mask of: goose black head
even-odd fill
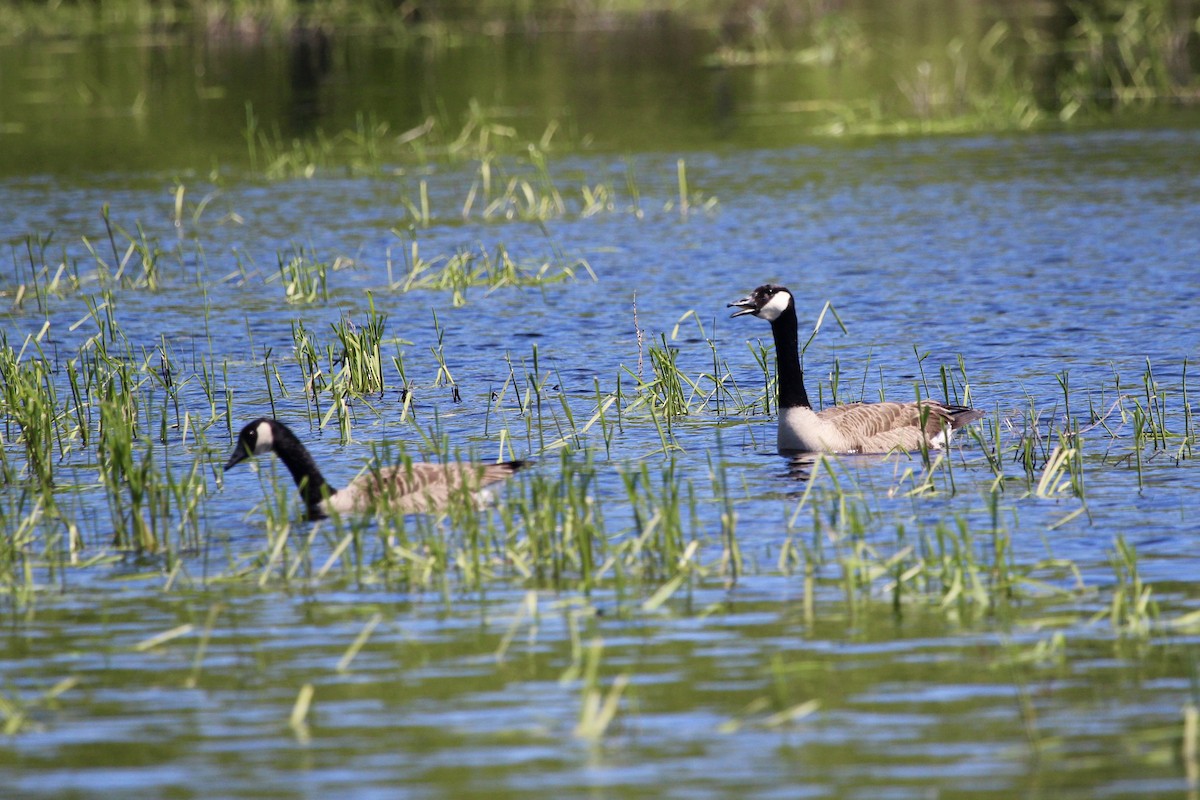
[[[240,432],[235,446],[224,467],[225,472],[252,456],[260,455],[272,451],[274,444],[274,427],[277,423],[266,417],[255,420],[246,425]]]
[[[790,308],[794,307],[794,301],[791,292],[783,286],[771,284],[766,284],[758,287],[745,297],[726,306],[739,309],[730,316],[735,317],[751,314],[772,323]]]

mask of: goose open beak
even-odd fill
[[[748,296],[737,301],[733,302],[727,304],[727,308],[732,307],[739,309],[732,314],[731,318],[737,317],[749,314],[754,314],[758,310],[752,296]]]

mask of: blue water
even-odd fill
[[[815,620],[805,618],[803,576],[778,569],[778,552],[788,538],[846,555],[853,544],[832,520],[831,470],[865,519],[865,544],[889,551],[964,519],[984,550],[992,532],[989,470],[979,443],[961,436],[951,453],[956,491],[906,498],[919,458],[842,458],[820,471],[804,508],[789,525],[806,486],[773,451],[774,417],[710,406],[674,422],[676,472],[696,492],[701,560],[715,564],[722,546],[711,464],[722,466],[746,569],[733,584],[714,571],[651,612],[639,606],[651,591],[539,592],[535,625],[519,579],[428,592],[351,582],[273,583],[266,589],[217,577],[263,548],[262,488],[272,470],[215,473],[230,445],[223,416],[204,432],[214,468],[203,513],[206,542],[168,586],[162,562],[132,558],[49,576],[34,602],[10,616],[1,670],[6,695],[35,696],[68,675],[79,684],[36,713],[30,730],[0,743],[0,778],[18,796],[390,797],[395,796],[915,797],[920,796],[1142,796],[1185,789],[1172,752],[1195,666],[1195,627],[1124,638],[1090,616],[1110,605],[1116,537],[1133,545],[1167,617],[1195,609],[1198,478],[1194,462],[1144,449],[1140,484],[1130,423],[1115,415],[1084,434],[1086,497],[1034,498],[1010,460],[998,517],[1016,564],[1070,596],[1032,589],[1019,612],[981,609],[964,617],[919,600],[897,616],[882,577],[857,606],[840,595],[838,558],[822,565]],[[84,298],[98,294],[83,237],[110,256],[100,207],[129,232],[140,222],[163,251],[159,290],[113,289],[115,315],[136,356],[165,342],[185,377],[205,362],[228,370],[233,428],[270,410],[261,364],[268,351],[291,394],[274,400],[336,484],[350,479],[384,440],[427,454],[420,431],[444,434],[454,451],[494,459],[506,424],[513,453],[551,475],[560,457],[538,447],[561,436],[563,394],[581,426],[601,393],[631,388],[639,359],[638,326],[647,348],[678,327],[679,366],[689,376],[713,370],[709,338],[747,398],[763,388],[750,346],[770,338],[758,319],[728,320],[725,304],[768,280],[794,289],[804,332],[829,301],[847,330],[828,316],[805,356],[810,393],[829,401],[835,359],[840,400],[912,397],[922,377],[940,395],[939,367],[965,368],[972,403],[990,413],[980,429],[1011,444],[1033,408],[1044,431],[1064,424],[1063,373],[1081,427],[1124,393],[1140,398],[1148,360],[1178,428],[1200,348],[1196,314],[1200,282],[1200,133],[1166,130],[904,140],[683,156],[696,203],[686,216],[678,208],[675,153],[632,156],[640,199],[626,192],[626,160],[582,155],[549,162],[569,211],[540,224],[461,217],[474,167],[436,167],[421,175],[251,182],[183,176],[188,203],[212,196],[199,220],[172,224],[174,175],[0,180],[3,290],[27,280],[24,235],[55,233],[46,261],[77,261],[83,288],[4,312],[0,325],[13,348],[51,322],[42,350],[63,363],[95,332]],[[365,317],[369,295],[387,316],[385,394],[357,404],[350,443],[339,442],[336,423],[310,430],[290,333],[294,319],[329,343],[333,321]],[[519,263],[585,260],[596,276],[534,288],[469,288],[461,308],[443,291],[392,292],[414,235],[424,258],[504,246]],[[614,539],[634,534],[621,474],[645,462],[656,479],[665,463],[655,425],[633,417],[605,448],[598,426],[581,442],[594,458],[592,491]],[[572,634],[603,639],[602,685],[623,672],[631,677],[612,731],[597,744],[571,737],[582,701],[578,675],[559,680],[573,660]],[[111,524],[91,451],[63,458],[65,508],[78,511],[88,556],[110,551]],[[277,276],[277,253],[299,246],[355,265],[328,273],[329,302],[288,306]],[[535,347],[548,384],[542,428],[528,437],[512,390],[488,408],[513,368],[520,382]],[[610,183],[615,210],[580,218],[577,186]],[[434,381],[435,311],[461,403]],[[310,731],[292,732],[287,718],[302,683],[316,686]],[[402,200],[416,197],[419,177],[429,180],[432,224],[411,228]],[[346,673],[333,668],[373,613],[383,620]],[[398,351],[415,392],[416,423],[400,420]],[[196,451],[173,430],[158,463],[190,464]],[[145,652],[132,648],[144,638],[189,622],[196,632]],[[1069,635],[1064,650],[1034,660],[1018,659],[1059,629]],[[183,406],[208,421],[209,404],[195,379],[180,391]],[[221,606],[193,688],[198,638],[211,607]],[[767,715],[816,698],[812,716],[774,725]],[[15,509],[20,486],[1,487],[5,509]],[[22,450],[5,436],[7,458],[20,464]],[[294,504],[295,537],[309,532]],[[495,655],[512,627],[510,651]]]

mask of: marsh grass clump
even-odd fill
[[[480,162],[477,175],[460,207],[463,220],[478,218],[484,221],[522,221],[540,223],[563,219],[588,219],[604,214],[628,214],[639,219],[645,215],[632,166],[626,165],[625,195],[613,184],[584,176],[575,184],[575,179],[563,180],[552,176],[548,154],[537,145],[529,144],[526,153],[515,159],[484,158]],[[677,209],[685,218],[690,210],[712,211],[717,205],[716,198],[688,190],[684,161],[678,161],[679,199],[667,199],[662,210],[670,214]]]
[[[68,259],[64,251],[56,262],[48,253],[55,236],[53,232],[49,234],[25,234],[21,243],[24,247],[14,246],[11,251],[12,270],[6,274],[11,275],[12,284],[6,285],[0,282],[0,297],[11,298],[11,307],[19,312],[32,297],[39,313],[47,311],[49,298],[66,296],[77,292],[82,284],[77,261]]]
[[[157,479],[153,447],[137,436],[136,422],[127,418],[124,408],[116,401],[101,403],[101,434],[98,441],[99,471],[107,492],[113,527],[113,545],[118,548],[155,552],[161,539],[157,528],[160,484]]]
[[[551,121],[538,140],[525,142],[519,139],[516,128],[498,121],[499,114],[471,99],[460,124],[440,116],[431,116],[415,127],[395,133],[388,122],[377,119],[373,114],[358,113],[354,128],[332,134],[320,129],[306,137],[285,137],[276,124],[265,128],[250,104],[246,109],[246,123],[243,132],[250,169],[269,180],[311,178],[322,172],[344,170],[356,175],[403,175],[408,168],[425,166],[431,163],[454,164],[478,159],[486,176],[490,164],[503,155],[517,156],[536,169],[541,153],[547,149],[559,128],[559,124]],[[425,181],[421,181],[421,202],[405,202],[416,221],[429,223],[429,207]],[[485,180],[485,190],[491,184]]]
[[[156,236],[150,235],[140,221],[135,221],[133,233],[114,222],[107,202],[100,210],[106,232],[103,238],[94,240],[85,235],[79,238],[86,254],[71,254],[66,244],[60,243],[58,255],[51,257],[50,250],[56,234],[30,233],[22,238],[21,252],[14,248],[10,253],[12,268],[0,282],[0,297],[12,296],[11,307],[21,311],[31,299],[40,313],[51,311],[50,300],[73,296],[99,288],[101,294],[109,294],[114,290],[161,291],[168,276],[165,267],[170,257],[183,260],[182,245],[174,251],[167,250]]]
[[[1043,500],[1069,494],[1085,502],[1087,494],[1085,475],[1090,465],[1125,464],[1135,469],[1139,487],[1144,486],[1146,465],[1150,462],[1168,462],[1180,465],[1191,458],[1197,437],[1187,385],[1187,363],[1185,359],[1178,384],[1170,385],[1158,381],[1155,368],[1147,362],[1138,385],[1126,385],[1115,371],[1112,385],[1081,391],[1074,389],[1066,371],[1055,376],[1063,396],[1049,406],[1039,408],[1031,397],[1022,412],[993,417],[971,433],[995,479],[996,489],[1016,484]],[[1010,464],[1020,467],[1017,475],[1008,470]]]
[[[56,385],[51,379],[51,369],[44,358],[23,359],[23,353],[16,353],[0,332],[0,378],[6,424],[6,440],[22,442],[27,479],[50,497],[55,481],[55,468],[62,446]],[[17,477],[6,457],[4,461],[5,484],[13,482]]]
[[[584,259],[569,261],[559,254],[553,262],[527,263],[513,258],[507,247],[501,244],[491,253],[481,246],[474,250],[461,250],[450,256],[438,256],[429,260],[421,256],[418,242],[415,237],[402,249],[405,271],[403,277],[396,279],[390,249],[387,261],[387,281],[391,291],[408,292],[418,290],[448,291],[454,308],[466,305],[470,288],[485,288],[489,293],[507,287],[542,287],[575,280],[585,273],[593,282],[598,278]]]
[[[312,178],[320,171],[337,167],[346,169],[353,174],[376,174],[381,171],[383,155],[390,137],[388,124],[375,119],[373,115],[357,114],[355,128],[331,135],[319,129],[310,137],[284,137],[277,124],[264,129],[251,105],[246,105],[246,125],[243,131],[251,172],[259,172],[269,180],[283,180],[295,178]]]
[[[340,367],[333,380],[344,387],[348,393],[356,396],[381,392],[384,388],[383,363],[381,347],[385,330],[387,315],[376,310],[373,296],[368,293],[368,310],[362,324],[357,324],[351,319],[344,317],[332,326],[341,347]]]
[[[786,40],[780,33],[791,34],[797,32],[780,19],[787,13],[772,14],[769,10],[756,10],[743,14],[736,9],[728,12],[723,28],[722,44],[705,60],[707,65],[725,67],[750,67],[794,65],[823,66],[864,61],[870,58],[870,45],[859,23],[851,16],[835,9],[814,13],[794,42]]]
[[[1102,0],[1072,7],[1074,21],[1063,49],[1070,66],[1060,79],[1059,87],[1063,118],[1069,118],[1079,111],[1095,111],[1108,107],[1145,106],[1163,99],[1189,99],[1191,72],[1186,45],[1194,34],[1197,20],[1172,4],[1154,0],[1128,2]]]
[[[336,398],[356,398],[385,391],[382,348],[386,328],[387,314],[377,311],[373,298],[369,296],[367,313],[359,324],[347,316],[330,325],[336,342],[323,343],[298,319],[292,322],[293,355],[304,379],[304,395],[313,403],[316,415],[322,416],[321,399],[328,390]],[[271,378],[267,374],[267,387],[271,393]],[[282,389],[283,381],[276,375],[276,382]]]
[[[985,494],[986,508],[969,508],[933,519],[882,517],[850,474],[837,469],[829,458],[815,460],[803,494],[790,516],[788,536],[778,556],[778,567],[786,572],[804,571],[806,614],[810,614],[819,589],[831,596],[840,597],[855,614],[869,613],[871,604],[885,599],[898,614],[914,606],[933,607],[961,621],[993,616],[1009,616],[1023,605],[1058,598],[1069,598],[1088,593],[1074,564],[1050,556],[1032,561],[1018,561],[1013,548],[1014,533],[1003,521],[1007,515],[999,490]],[[796,524],[805,516],[811,519],[809,527]]]
[[[96,266],[98,279],[102,285],[114,285],[122,288],[159,290],[161,282],[161,264],[164,254],[156,239],[148,236],[140,222],[136,223],[136,235],[131,234],[112,222],[109,206],[106,202],[102,208],[102,217],[105,225],[108,253],[103,252],[104,244],[91,241],[85,236],[82,240]],[[123,241],[124,250],[118,243],[118,235]]]
[[[1140,573],[1136,549],[1126,541],[1125,536],[1117,535],[1110,556],[1110,562],[1113,570],[1115,583],[1108,610],[1097,616],[1107,616],[1113,629],[1122,634],[1137,637],[1147,637],[1161,615],[1158,604],[1153,598],[1154,588],[1143,580]]]
[[[697,513],[694,491],[669,463],[659,475],[645,465],[631,469],[619,468],[619,481],[626,487],[626,496],[604,494],[597,478],[597,467],[587,450],[577,456],[564,447],[548,467],[537,466],[499,491],[499,505],[480,512],[472,502],[449,502],[443,515],[407,515],[382,506],[369,518],[333,517],[325,538],[332,552],[317,559],[316,577],[341,575],[357,581],[420,589],[460,587],[478,590],[497,580],[517,582],[532,589],[587,592],[602,588],[652,597],[655,606],[665,602],[690,579],[705,576],[709,568],[699,564],[700,547],[706,540],[702,515]],[[409,457],[402,448],[398,454],[386,445],[377,452],[373,464],[403,464]],[[613,507],[615,518],[606,517],[606,507]],[[632,501],[632,513],[623,507]]]
[[[762,400],[757,396],[747,397],[732,374],[714,339],[709,335],[695,311],[688,311],[679,318],[669,334],[660,332],[655,343],[647,346],[646,341],[652,341],[638,325],[635,305],[633,323],[638,349],[635,362],[621,366],[610,390],[603,392],[598,381],[595,387],[595,403],[584,431],[599,423],[607,449],[611,449],[614,434],[623,429],[626,422],[639,424],[647,422],[656,430],[663,454],[678,448],[676,427],[690,416],[699,422],[711,413],[738,415],[751,413]],[[695,324],[697,335],[689,338],[682,333],[689,319]],[[702,341],[707,351],[703,356],[691,345]]]
[[[510,499],[502,512],[501,520],[504,530],[513,532],[524,531],[524,537],[513,536],[503,554],[514,569],[535,585],[588,587],[596,583],[598,570],[605,562],[608,552],[604,516],[594,491],[595,469],[587,457],[579,464],[565,449],[560,452],[557,474],[539,471],[523,484],[524,492],[518,497]]]
[[[283,286],[287,303],[295,304],[310,304],[329,301],[328,282],[328,273],[343,264],[340,258],[332,265],[316,257],[313,251],[295,247],[291,253],[277,252],[278,278]]]

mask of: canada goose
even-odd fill
[[[726,306],[737,308],[732,317],[750,314],[770,322],[776,349],[779,417],[777,446],[780,452],[817,452],[882,453],[893,449],[912,450],[925,446],[939,448],[947,444],[953,431],[985,416],[984,412],[962,406],[948,405],[930,399],[914,402],[849,403],[814,411],[805,390],[798,346],[798,324],[793,295],[784,286],[761,285],[747,296]]]
[[[485,486],[502,481],[530,462],[522,460],[485,464],[466,462],[444,464],[430,463],[413,463],[364,472],[343,489],[335,489],[324,478],[306,447],[287,426],[277,420],[263,417],[252,421],[243,428],[224,468],[228,470],[250,457],[273,451],[282,460],[294,479],[311,518],[325,517],[331,510],[340,513],[358,512],[382,505],[403,513],[430,513],[444,508],[462,491],[467,491],[479,507],[492,499]]]

